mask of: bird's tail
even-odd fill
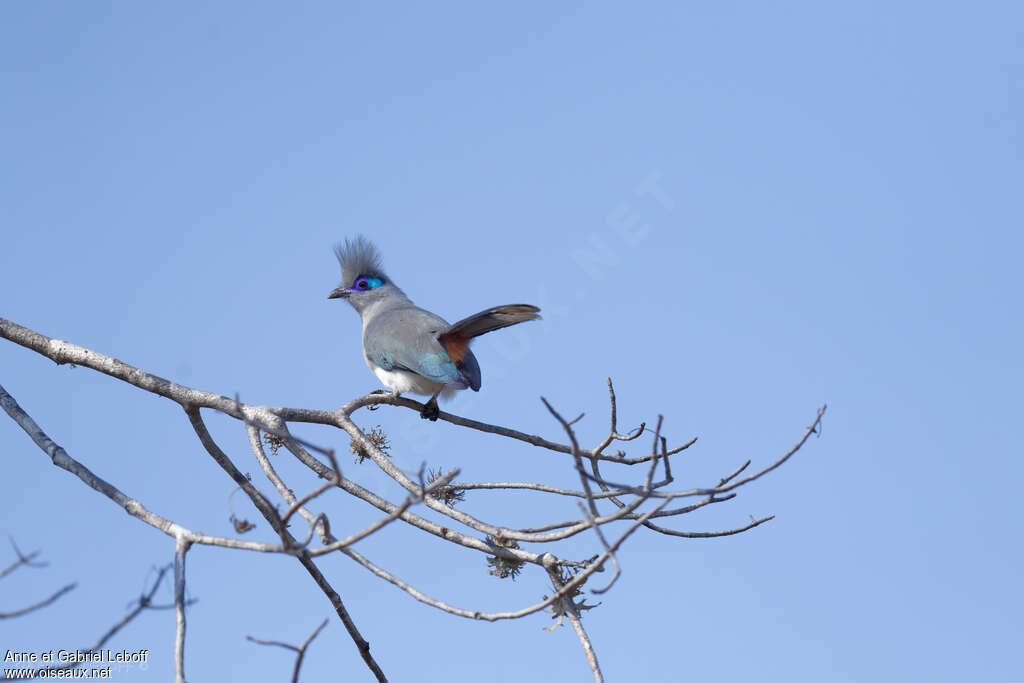
[[[471,339],[489,332],[523,322],[540,318],[538,306],[523,304],[514,304],[495,307],[483,311],[468,317],[453,324],[450,328],[440,335],[439,339],[457,363],[461,360]]]
[[[538,307],[524,304],[514,304],[495,307],[485,310],[455,323],[445,332],[443,336],[457,336],[467,338],[473,338],[492,331],[523,322],[540,318]]]

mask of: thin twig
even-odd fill
[[[590,589],[595,593],[599,594],[605,592],[612,587],[621,574],[621,567],[614,552],[609,552],[609,556],[613,563],[614,569],[613,575],[603,589]],[[599,525],[595,524],[593,519],[583,505],[579,504],[581,511],[591,524],[591,528],[593,528],[602,546],[608,551],[610,547]]]
[[[326,626],[329,620],[325,618],[320,624],[306,639],[301,646],[295,646],[284,642],[259,639],[252,636],[247,636],[247,640],[261,645],[276,646],[291,650],[297,653],[297,657],[294,667],[292,679],[292,683],[297,683],[299,679],[299,674],[307,648],[316,637]]]
[[[565,420],[551,405],[543,396],[541,400],[548,410],[562,426],[570,440],[571,446],[571,453],[576,463],[576,466],[581,476],[581,482],[590,513],[594,517],[598,516],[598,512],[591,488],[587,477],[582,465],[578,443],[576,439],[574,431],[571,427],[571,423]]]
[[[720,531],[706,532],[687,532],[668,529],[652,523],[648,521],[645,526],[662,534],[679,537],[696,539],[705,538],[715,538],[733,535],[745,532],[773,519],[776,515],[770,515],[766,517],[758,519],[754,519],[748,524],[742,527]]]
[[[27,566],[37,568],[41,568],[48,565],[44,562],[34,562],[33,560],[39,555],[40,551],[36,550],[31,552],[26,555],[21,552],[12,536],[9,536],[9,541],[18,559],[13,563],[0,571],[0,578],[4,577],[18,568],[22,566]]]
[[[71,583],[59,589],[48,597],[34,604],[16,610],[11,612],[0,612],[0,619],[6,619],[18,617],[42,608],[47,606],[58,600],[61,596],[77,587],[77,583]]]

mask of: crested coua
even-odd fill
[[[372,242],[360,236],[334,248],[342,269],[342,283],[328,295],[328,299],[345,298],[360,314],[362,321],[362,348],[365,361],[376,376],[396,396],[405,392],[431,396],[420,414],[424,419],[436,420],[439,413],[437,398],[467,388],[478,392],[482,384],[479,364],[469,347],[470,340],[482,334],[540,317],[538,307],[524,304],[505,305],[488,309],[452,324],[435,314],[416,306],[384,273],[379,253]]]

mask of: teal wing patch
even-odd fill
[[[439,352],[431,352],[415,349],[380,348],[368,356],[374,363],[385,370],[406,370],[440,383],[448,383],[458,378],[459,374],[456,365],[443,349]]]
[[[415,372],[436,381],[444,383],[452,381],[458,377],[458,371],[456,365],[443,350],[439,353],[423,353],[419,355],[419,361],[416,368],[411,368]]]
[[[377,365],[383,369],[389,371],[394,369],[394,362],[393,355],[389,352],[384,351],[371,355],[370,359]]]

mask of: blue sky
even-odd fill
[[[671,440],[700,439],[673,470],[681,487],[709,485],[747,458],[765,465],[795,442],[823,402],[830,404],[822,432],[794,460],[725,504],[679,519],[675,528],[713,531],[773,513],[773,522],[732,538],[688,541],[638,533],[623,549],[623,578],[584,619],[608,680],[1015,681],[1022,609],[1020,390],[1024,341],[1021,215],[1024,13],[1017,3],[891,3],[541,4],[496,8],[471,3],[396,7],[350,3],[174,5],[40,2],[0,9],[1,316],[189,385],[270,405],[331,408],[379,386],[360,358],[358,316],[343,303],[325,299],[339,277],[331,246],[360,232],[379,243],[389,275],[418,303],[453,321],[490,305],[523,301],[543,306],[545,320],[482,338],[476,346],[484,389],[443,406],[454,412],[558,439],[541,394],[566,413],[586,412],[579,436],[593,445],[606,427],[605,376],[615,379],[623,426],[664,415]],[[58,606],[0,626],[0,650],[84,647],[119,618],[153,566],[171,561],[174,543],[56,469],[6,416],[0,422],[5,485],[0,530],[51,563],[4,579],[0,612],[78,580]],[[0,382],[68,452],[158,513],[212,534],[230,535],[229,514],[258,518],[202,450],[178,407],[87,369],[62,367],[5,341],[0,344]],[[322,562],[391,680],[589,680],[572,630],[543,631],[548,615],[497,624],[476,623],[430,610],[344,558]],[[299,643],[331,610],[295,561],[199,547],[190,554],[189,673],[194,680],[283,680],[291,669],[290,654],[249,644],[246,635]],[[388,430],[399,466],[461,466],[465,481],[575,481],[567,459],[383,408],[356,421]],[[499,583],[477,553],[444,547],[394,524],[359,549],[430,595],[467,607],[501,611],[531,604],[550,591],[539,571]],[[152,650],[149,668],[119,673],[123,680],[167,680],[171,669],[173,613],[152,611],[117,636],[110,648]],[[576,503],[478,492],[464,509],[516,528],[574,516]],[[307,655],[305,680],[370,678],[336,618]],[[323,501],[338,534],[377,518],[365,505],[338,498]],[[210,415],[210,425],[242,469],[257,472],[237,423]],[[342,460],[345,475],[399,497],[381,476]],[[301,435],[345,452],[347,437],[310,426]],[[317,484],[282,457],[281,466],[297,490]],[[592,538],[578,538],[560,549],[584,557],[598,551]],[[264,523],[252,538],[272,540]]]

